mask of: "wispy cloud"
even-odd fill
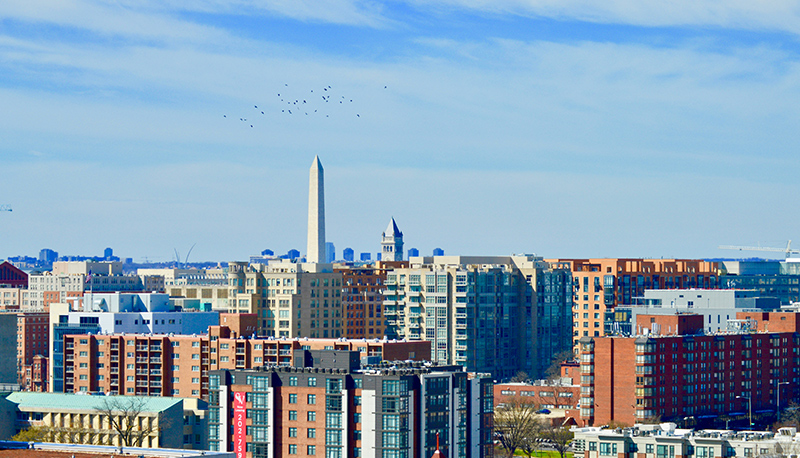
[[[409,0],[410,3],[421,9],[434,8],[462,9],[503,15],[509,14],[565,20],[572,20],[612,24],[621,24],[641,26],[711,26],[745,30],[775,30],[796,34],[800,33],[800,6],[793,0],[768,0],[755,2],[744,0],[725,1],[707,0],[661,0],[649,1],[627,0],[579,0],[573,1],[551,0]]]

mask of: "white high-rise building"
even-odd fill
[[[324,171],[317,155],[310,169],[309,182],[308,229],[307,257],[306,258],[308,263],[322,263],[326,261],[325,224],[324,199]]]

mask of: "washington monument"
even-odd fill
[[[325,231],[324,190],[324,171],[317,155],[315,158],[310,169],[309,182],[308,227],[308,232],[307,253],[306,260],[310,263],[319,263],[325,261],[326,244]]]

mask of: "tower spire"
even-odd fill
[[[310,169],[309,180],[308,232],[307,253],[307,262],[314,263],[324,262],[325,258],[325,223],[324,200],[324,171],[318,156],[315,156],[314,160]]]

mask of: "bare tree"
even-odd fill
[[[530,379],[527,373],[523,371],[518,371],[510,380],[511,383],[525,383],[529,381]]]
[[[561,364],[566,361],[570,361],[575,359],[574,353],[572,349],[567,349],[557,353],[552,357],[551,363],[546,372],[547,378],[551,380],[557,378],[561,378]]]
[[[494,425],[497,436],[503,448],[508,452],[508,456],[513,456],[516,451],[526,446],[526,442],[535,437],[539,421],[536,414],[539,406],[530,400],[520,396],[515,396],[504,400],[503,404],[496,409],[494,415]]]
[[[565,457],[566,453],[569,448],[575,434],[567,428],[560,426],[554,426],[547,424],[540,429],[538,433],[539,438],[545,443],[556,450],[559,454],[561,458]]]
[[[111,428],[115,431],[120,439],[120,445],[142,447],[145,439],[159,427],[164,428],[164,424],[158,425],[156,421],[142,414],[147,402],[146,398],[123,396],[111,396],[105,398],[101,406],[94,410],[103,415]]]

